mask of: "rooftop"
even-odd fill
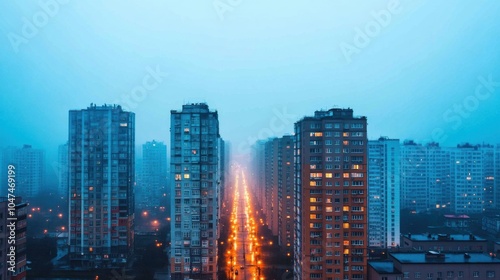
[[[471,218],[467,215],[444,215],[445,218],[452,219],[468,219]]]
[[[401,272],[396,269],[395,270],[394,263],[391,261],[386,261],[388,260],[384,261],[369,261],[368,264],[369,265],[378,273],[381,274],[401,274]]]
[[[405,234],[404,237],[409,239],[413,241],[487,241],[484,239],[474,235],[462,234],[447,234],[449,235],[443,234]]]
[[[459,264],[464,264],[468,263],[477,264],[500,264],[500,259],[493,258],[489,255],[480,253],[467,253],[468,257],[462,253],[451,253],[441,254],[445,257],[426,257],[427,253],[423,252],[419,253],[391,253],[392,258],[401,263],[406,263],[425,264],[436,263]]]

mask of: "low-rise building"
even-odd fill
[[[484,216],[482,219],[482,229],[493,235],[498,235],[500,232],[500,215],[497,215],[493,216]]]
[[[473,235],[463,234],[408,234],[402,236],[401,248],[405,251],[427,251],[431,250],[441,252],[478,252],[487,253],[487,240]]]
[[[500,260],[492,257],[488,254],[478,253],[441,253],[433,251],[425,252],[390,253],[388,261],[370,261],[368,264],[368,279],[373,280],[391,280],[414,279],[434,279],[438,280],[443,279],[497,279],[500,275]]]

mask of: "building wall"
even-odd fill
[[[366,117],[354,117],[352,109],[332,109],[328,111],[316,111],[314,117],[306,117],[295,124],[294,154],[295,172],[295,240],[294,270],[297,279],[322,279],[366,277],[367,270],[366,260],[368,240],[367,233],[367,154]]]
[[[134,220],[134,196],[133,187],[135,179],[135,118],[134,113],[123,111],[120,106],[111,105],[99,106],[92,105],[86,109],[80,110],[70,110],[69,115],[69,188],[70,192],[69,209],[69,256],[71,266],[87,268],[120,266],[125,264],[133,254]]]
[[[217,244],[219,221],[218,207],[220,188],[220,173],[219,128],[218,115],[216,111],[210,111],[207,104],[190,104],[183,106],[182,111],[171,111],[171,191],[171,212],[173,216],[171,231],[171,248],[170,259],[172,279],[217,279]]]

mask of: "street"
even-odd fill
[[[231,217],[231,233],[229,241],[232,245],[229,253],[231,258],[228,262],[230,269],[229,274],[231,279],[243,279],[247,280],[264,279],[260,274],[260,268],[263,264],[260,259],[260,253],[259,246],[256,234],[256,227],[254,213],[246,181],[244,172],[242,171],[237,173],[235,183],[235,190],[233,200],[233,207]]]

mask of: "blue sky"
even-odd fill
[[[46,149],[50,161],[57,152],[57,146],[67,140],[68,110],[86,108],[89,104],[120,103],[136,113],[136,140],[138,145],[153,139],[169,142],[169,113],[188,102],[206,102],[219,112],[222,137],[232,142],[235,152],[245,151],[254,138],[292,133],[294,121],[319,109],[328,109],[334,106],[353,108],[356,115],[368,116],[370,139],[381,136],[422,141],[440,140],[443,145],[454,145],[464,141],[499,143],[500,66],[500,1],[368,1],[263,1],[259,0],[173,1],[101,1],[97,2],[43,0],[39,1],[1,1],[0,7],[4,14],[0,18],[0,146],[29,144]]]

